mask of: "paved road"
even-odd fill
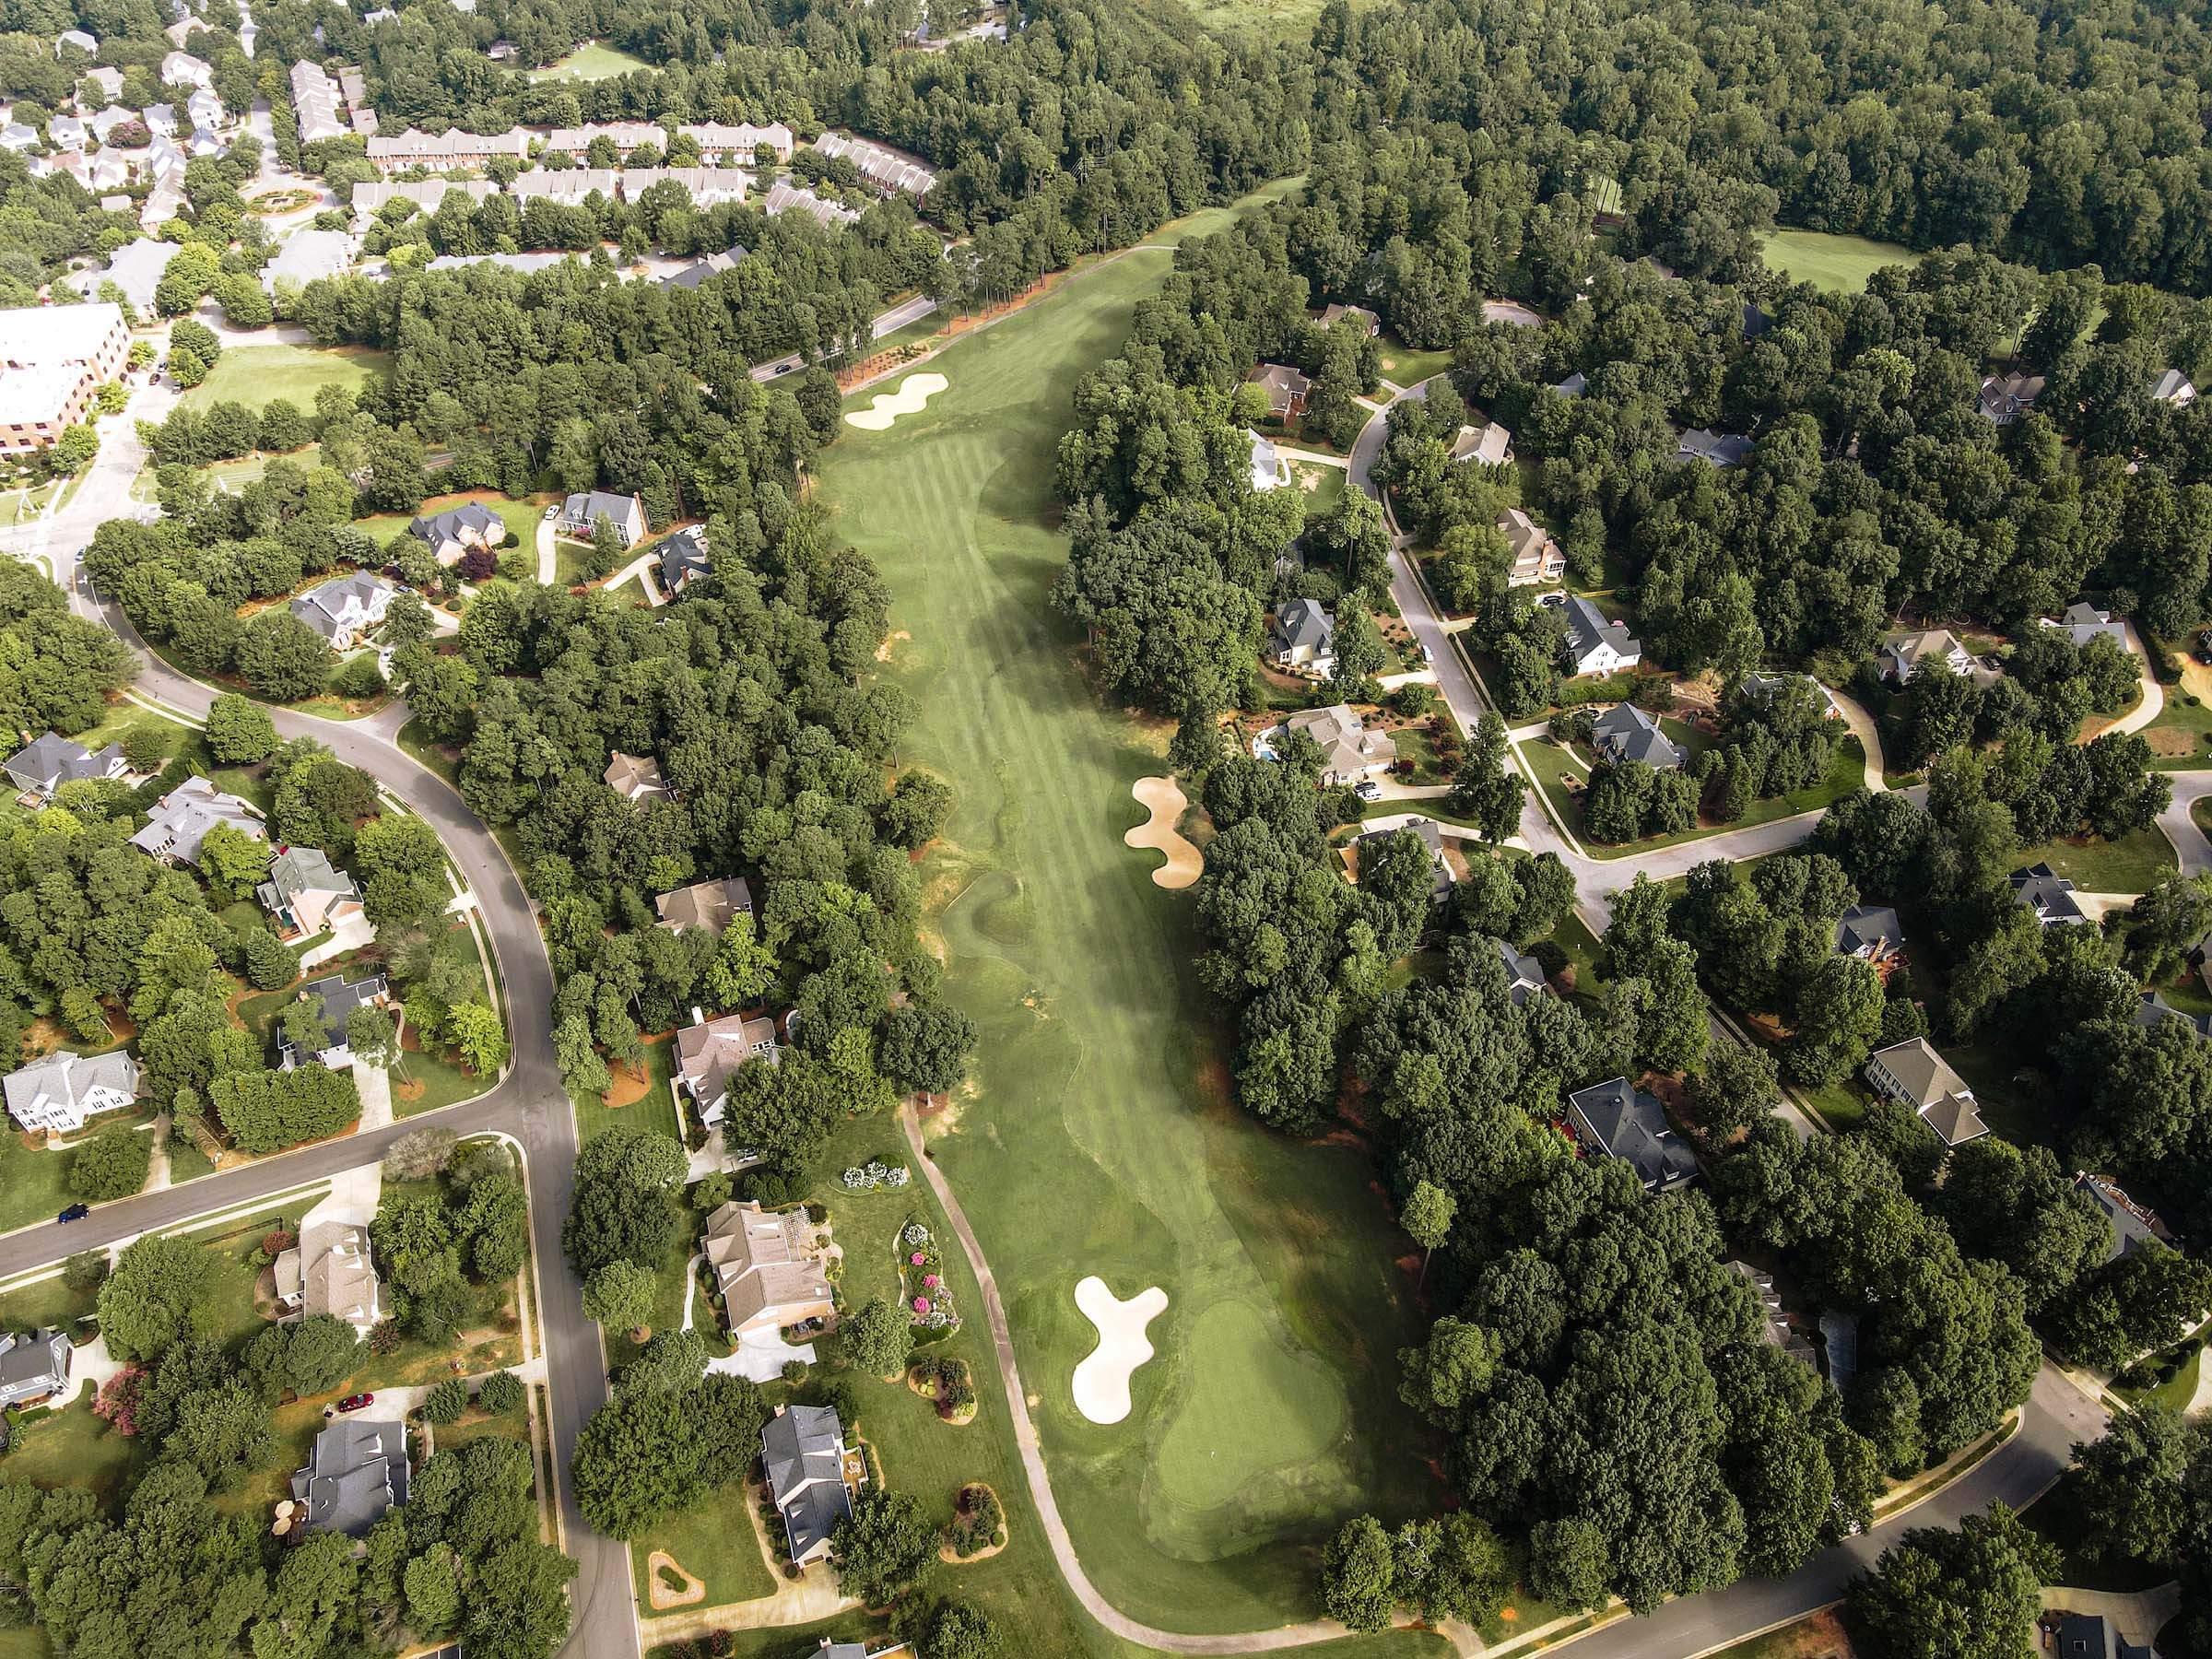
[[[451,787],[399,747],[394,738],[407,712],[396,704],[371,720],[334,723],[279,709],[271,713],[284,736],[312,735],[346,761],[368,771],[434,827],[477,896],[503,984],[514,1060],[502,1082],[477,1100],[403,1121],[387,1130],[337,1140],[258,1162],[247,1169],[96,1209],[87,1220],[65,1227],[52,1224],[0,1241],[0,1271],[18,1271],[95,1244],[260,1196],[359,1164],[410,1128],[439,1123],[463,1133],[494,1130],[512,1135],[523,1147],[530,1190],[542,1339],[547,1361],[557,1484],[567,1550],[579,1563],[571,1638],[565,1652],[584,1659],[635,1653],[639,1641],[628,1550],[584,1524],[566,1478],[569,1462],[583,1422],[608,1396],[604,1355],[597,1329],[582,1313],[579,1285],[566,1266],[559,1238],[571,1194],[578,1130],[553,1058],[550,1033],[552,976],[529,900],[498,843]],[[100,602],[76,577],[76,544],[57,544],[48,552],[77,610],[104,621],[142,653],[137,693],[194,716],[203,715],[215,695],[211,688],[174,673],[146,651],[126,619]]]
[[[2198,770],[2166,773],[2172,784],[2172,800],[2158,819],[2159,827],[2176,850],[2182,874],[2195,875],[2212,871],[2212,840],[2196,824],[2190,811],[2194,802],[2212,793],[2212,771]]]
[[[917,296],[877,316],[872,324],[872,338],[878,340],[938,310],[937,300]],[[751,371],[752,378],[758,382],[765,382],[799,369],[805,359],[800,353],[792,354],[756,365]]]

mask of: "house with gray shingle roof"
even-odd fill
[[[671,597],[680,594],[689,585],[712,574],[706,531],[702,526],[691,525],[673,533],[656,546],[662,588]]]
[[[2152,386],[2151,395],[2155,400],[2177,408],[2185,406],[2195,400],[2197,392],[2190,379],[2179,370],[2170,368],[2159,375]]]
[[[1590,1152],[1621,1158],[1632,1166],[1647,1193],[1665,1193],[1687,1183],[1699,1173],[1695,1158],[1667,1124],[1664,1107],[1654,1097],[1636,1089],[1624,1076],[1582,1089],[1568,1096],[1570,1124],[1578,1143]]]
[[[506,535],[504,521],[493,511],[478,502],[470,502],[435,514],[416,517],[409,524],[408,532],[429,548],[441,565],[450,566],[457,562],[472,548],[497,548]]]
[[[359,571],[324,581],[290,601],[289,611],[316,629],[336,652],[347,652],[366,634],[382,624],[397,590],[393,583],[371,572]]]
[[[1579,596],[1569,599],[1564,608],[1566,629],[1561,645],[1562,657],[1570,677],[1611,673],[1641,663],[1641,644],[1622,622],[1607,619],[1594,603]]]
[[[2159,1216],[2133,1201],[2118,1183],[2104,1176],[2082,1172],[2076,1178],[2075,1188],[2085,1194],[2105,1216],[2112,1232],[2104,1260],[2109,1263],[2141,1249],[2152,1242],[2171,1243],[2171,1235]]]
[[[1877,1092],[1912,1110],[1933,1130],[1947,1147],[1954,1147],[1988,1133],[1971,1089],[1924,1038],[1915,1037],[1874,1052],[1865,1065],[1865,1075]]]
[[[2113,620],[2110,613],[2099,610],[2083,601],[2077,601],[2067,607],[2058,622],[2041,619],[2041,626],[2064,631],[2077,649],[2084,648],[2096,637],[2111,638],[2124,650],[2128,646],[2124,624]]]
[[[120,1049],[90,1057],[60,1049],[25,1064],[0,1081],[9,1112],[28,1133],[73,1134],[82,1129],[90,1116],[132,1105],[136,1096],[140,1070],[132,1056]]]
[[[1269,631],[1268,660],[1277,669],[1324,679],[1334,670],[1334,620],[1327,609],[1318,602],[1301,597],[1290,600],[1279,607]]]
[[[1706,429],[1690,429],[1679,434],[1677,454],[1677,462],[1700,461],[1716,468],[1724,469],[1739,466],[1748,458],[1754,448],[1753,441],[1746,436],[1721,433]]]
[[[699,882],[658,896],[655,900],[659,926],[679,933],[697,928],[720,936],[735,914],[753,915],[755,905],[749,885],[743,877]]]
[[[163,863],[196,864],[204,839],[219,823],[254,838],[266,841],[266,831],[257,810],[247,801],[219,790],[206,777],[194,776],[161,798],[148,815],[148,824],[131,837],[131,843]]]
[[[1503,938],[1494,938],[1492,942],[1500,956],[1505,974],[1509,997],[1515,1007],[1524,1006],[1532,998],[1547,994],[1549,990],[1548,980],[1540,963],[1532,956],[1522,954]]]
[[[1641,709],[1624,702],[1608,710],[1593,724],[1592,747],[1599,759],[1617,764],[1632,760],[1641,761],[1655,770],[1676,770],[1687,760],[1687,750],[1665,736],[1659,722]]]
[[[315,1436],[309,1463],[290,1478],[293,1498],[306,1508],[299,1527],[305,1532],[333,1532],[361,1538],[395,1505],[406,1501],[409,1476],[405,1425],[339,1418]]]
[[[15,1406],[60,1394],[67,1388],[71,1373],[71,1346],[66,1336],[56,1328],[45,1327],[29,1335],[11,1333],[0,1335],[0,1406]]]
[[[335,926],[362,912],[359,888],[347,873],[334,866],[324,853],[313,847],[281,847],[271,859],[267,879],[256,888],[257,898],[287,938],[319,933],[327,925]]]
[[[649,524],[640,497],[594,489],[568,495],[562,504],[557,527],[562,534],[589,538],[599,518],[608,519],[623,537],[626,548],[645,537]]]
[[[128,764],[118,744],[111,743],[98,752],[88,752],[81,746],[51,731],[16,753],[4,764],[7,775],[26,795],[44,802],[62,783],[96,779],[120,779],[128,773]]]
[[[2008,879],[2016,902],[2030,910],[2041,925],[2082,923],[2088,919],[2073,896],[2077,885],[2069,878],[2058,875],[2048,863],[2040,862],[2012,872]]]
[[[1901,922],[1893,907],[1875,905],[1853,905],[1840,916],[1833,953],[1878,963],[1895,956],[1902,947]]]
[[[827,1555],[835,1525],[852,1515],[852,1495],[845,1477],[847,1451],[838,1414],[829,1406],[781,1406],[761,1431],[762,1461],[769,1495],[784,1524],[791,1559],[803,1567]]]
[[[1303,413],[1312,387],[1311,379],[1293,367],[1274,363],[1264,363],[1255,368],[1247,378],[1253,383],[1260,387],[1265,396],[1270,416],[1277,420],[1288,422]]]
[[[1879,677],[1895,687],[1905,687],[1921,663],[1940,659],[1952,673],[1964,676],[1973,673],[1977,665],[1973,656],[1955,634],[1947,629],[1928,629],[1907,633],[1885,641],[1877,653],[1876,663]]]

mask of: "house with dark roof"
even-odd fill
[[[1752,671],[1743,676],[1739,688],[1744,697],[1763,708],[1771,708],[1776,698],[1784,694],[1786,687],[1803,686],[1824,719],[1839,721],[1842,719],[1841,708],[1830,689],[1812,675],[1780,673],[1771,675]]]
[[[1395,829],[1374,830],[1359,836],[1354,842],[1362,858],[1377,845],[1404,830],[1410,830],[1419,838],[1427,852],[1432,875],[1432,899],[1440,900],[1449,896],[1453,884],[1453,878],[1444,853],[1444,839],[1441,826],[1434,820],[1422,817],[1416,817]]]
[[[66,1336],[57,1329],[47,1326],[30,1334],[0,1334],[0,1406],[15,1406],[65,1393],[71,1376],[71,1346]]]
[[[496,549],[506,535],[504,522],[494,511],[479,503],[470,502],[441,512],[415,518],[408,526],[409,534],[424,543],[441,565],[450,566],[460,560],[470,549]]]
[[[278,1070],[289,1071],[312,1060],[332,1070],[348,1069],[355,1064],[347,1031],[351,1014],[362,1006],[386,1006],[390,1000],[389,985],[382,975],[371,974],[357,982],[348,982],[339,973],[306,982],[299,992],[297,1000],[315,1005],[324,1036],[321,1045],[304,1050],[287,1036],[278,1037]]]
[[[1839,1310],[1829,1310],[1820,1315],[1818,1324],[1822,1340],[1822,1353],[1825,1371],[1832,1386],[1840,1393],[1847,1392],[1856,1376],[1858,1350],[1858,1315]]]
[[[1355,783],[1387,771],[1396,758],[1395,745],[1386,732],[1368,729],[1361,716],[1342,703],[1298,712],[1286,721],[1283,730],[1311,737],[1324,751],[1319,781],[1329,787]]]
[[[1561,646],[1563,661],[1570,677],[1611,673],[1641,664],[1641,644],[1622,622],[1607,619],[1594,603],[1579,596],[1570,598],[1564,607],[1566,629]]]
[[[1992,424],[2000,428],[2011,424],[2034,405],[2046,384],[2046,378],[2015,371],[2000,376],[1993,375],[1983,379],[1977,398],[1977,412]]]
[[[1877,1092],[1912,1110],[1930,1127],[1946,1147],[1955,1147],[1988,1133],[1971,1089],[1924,1037],[1914,1037],[1877,1051],[1868,1057],[1864,1075]]]
[[[712,574],[705,527],[694,524],[677,531],[659,542],[653,550],[657,558],[662,590],[672,597],[678,595],[693,582],[702,580]]]
[[[51,731],[8,758],[4,768],[27,800],[47,801],[62,783],[96,779],[120,779],[128,772],[128,764],[118,743],[110,743],[98,752],[88,752],[81,746]]]
[[[649,526],[640,497],[595,490],[571,493],[563,500],[556,527],[563,534],[589,539],[598,520],[606,517],[621,535],[626,548],[643,539]]]
[[[741,245],[735,245],[728,250],[705,256],[663,278],[660,286],[666,288],[696,288],[712,277],[729,271],[748,255],[748,250]]]
[[[1564,554],[1550,533],[1518,507],[1507,509],[1498,520],[1498,527],[1505,536],[1512,560],[1508,573],[1508,586],[1546,585],[1557,583],[1564,573]]]
[[[1307,376],[1293,367],[1280,364],[1261,364],[1248,376],[1248,380],[1261,388],[1265,396],[1270,416],[1277,420],[1288,422],[1302,416],[1312,384]]]
[[[344,926],[364,913],[359,888],[347,873],[334,866],[324,853],[316,848],[283,846],[271,857],[267,879],[256,887],[256,898],[278,925],[279,937],[288,940]]]
[[[1555,393],[1563,397],[1572,399],[1583,396],[1587,389],[1587,377],[1583,371],[1577,370],[1551,387]]]
[[[1840,916],[1833,952],[1878,964],[1895,958],[1902,949],[1901,922],[1893,907],[1876,905],[1853,905]]]
[[[2128,1641],[2106,1616],[2062,1611],[2049,1618],[2052,1641],[2048,1650],[2054,1659],[2158,1659],[2151,1645]]]
[[[395,1505],[406,1501],[409,1485],[409,1469],[404,1423],[340,1418],[321,1431],[312,1443],[309,1464],[291,1477],[292,1498],[305,1509],[298,1526],[302,1532],[331,1532],[361,1538]]]
[[[1615,764],[1636,760],[1660,771],[1678,769],[1687,761],[1687,750],[1665,736],[1659,722],[1644,711],[1630,703],[1620,703],[1608,710],[1593,724],[1592,748],[1600,759]]]
[[[2146,991],[2141,994],[2133,1019],[2135,1025],[2148,1030],[2172,1025],[2183,1028],[2194,1037],[2201,1039],[2212,1034],[2212,1017],[2191,1016],[2174,1007],[2158,991]]]
[[[852,1515],[852,1493],[847,1482],[848,1452],[837,1413],[828,1406],[780,1406],[761,1431],[762,1464],[768,1493],[784,1525],[791,1559],[801,1568],[827,1556],[835,1524]]]
[[[1515,1007],[1524,1006],[1533,998],[1549,993],[1548,980],[1540,963],[1532,956],[1522,954],[1503,938],[1494,938],[1492,942],[1500,959],[1505,975],[1509,998]]]
[[[2109,1177],[2084,1172],[2077,1175],[2075,1189],[2088,1198],[2106,1218],[2112,1231],[2104,1261],[2109,1263],[2139,1250],[2154,1241],[2171,1245],[2173,1235],[2157,1214],[2134,1201],[2118,1183]]]
[[[747,882],[742,877],[700,882],[659,895],[655,900],[659,926],[678,933],[700,928],[719,937],[735,914],[755,914],[754,900]]]
[[[1759,1303],[1762,1313],[1762,1340],[1810,1368],[1817,1368],[1817,1355],[1811,1341],[1793,1326],[1771,1274],[1741,1260],[1731,1260],[1723,1265],[1746,1286]]]
[[[1269,629],[1268,662],[1278,669],[1315,678],[1326,678],[1334,670],[1334,620],[1327,609],[1318,602],[1301,597],[1291,600],[1280,606]]]
[[[388,1314],[371,1254],[371,1242],[368,1229],[353,1222],[324,1219],[304,1226],[298,1245],[280,1252],[273,1264],[274,1294],[282,1312],[280,1323],[325,1314],[347,1322],[363,1340]]]
[[[2009,880],[2015,901],[2030,911],[2041,925],[2081,923],[2089,920],[2073,896],[2077,885],[2069,878],[2057,875],[2048,863],[2040,862],[2010,873]]]
[[[1679,462],[1699,461],[1721,470],[1741,465],[1751,455],[1754,446],[1752,439],[1741,435],[1718,433],[1708,429],[1689,429],[1679,434],[1676,459]]]
[[[1655,1098],[1634,1088],[1624,1076],[1581,1089],[1568,1096],[1570,1125],[1577,1141],[1587,1152],[1619,1157],[1633,1168],[1647,1193],[1659,1194],[1679,1188],[1699,1173],[1695,1158],[1667,1124],[1664,1107]]]

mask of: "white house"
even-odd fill
[[[1601,675],[1637,665],[1641,661],[1641,645],[1622,622],[1608,620],[1591,601],[1576,596],[1565,606],[1567,630],[1561,649],[1571,676]]]
[[[139,1076],[136,1063],[122,1050],[88,1058],[63,1049],[30,1062],[4,1078],[7,1109],[25,1131],[72,1134],[81,1129],[89,1116],[130,1105],[135,1097]]]

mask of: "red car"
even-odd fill
[[[372,1393],[363,1393],[345,1397],[336,1402],[335,1409],[339,1412],[352,1412],[364,1408],[372,1404],[375,1396]]]

